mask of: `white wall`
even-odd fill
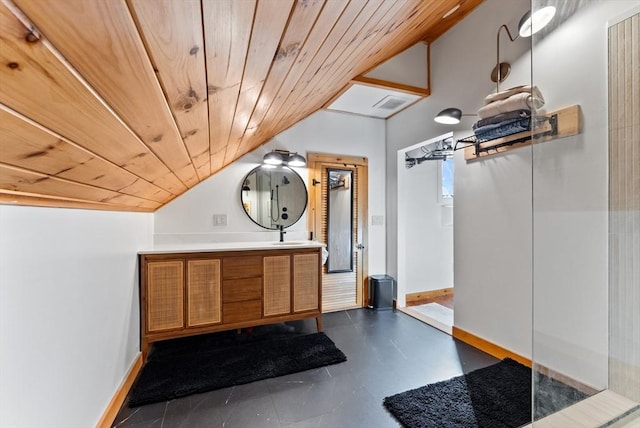
[[[441,161],[426,161],[409,169],[405,168],[405,152],[427,144],[423,142],[398,151],[397,156],[397,212],[398,217],[397,226],[398,257],[397,270],[398,304],[401,308],[406,305],[406,294],[453,287],[453,226],[450,217],[453,201],[442,202],[439,197],[440,187]]]
[[[427,71],[427,44],[423,42],[419,42],[397,55],[375,67],[375,68],[364,74],[367,77],[423,88],[428,88]]]
[[[371,225],[371,217],[375,215],[385,216],[385,125],[384,120],[328,111],[319,111],[273,138],[270,142],[242,158],[157,211],[155,215],[155,245],[179,243],[277,240],[278,232],[264,229],[253,223],[243,211],[240,201],[240,191],[244,176],[262,161],[262,156],[273,149],[282,149],[299,152],[304,155],[308,152],[314,152],[367,157],[369,166],[369,253],[369,275],[386,273],[385,264],[386,239],[385,226]],[[308,239],[306,213],[300,221],[289,228],[285,240]],[[227,227],[213,227],[212,214],[227,214]],[[307,168],[295,168],[309,187]]]
[[[537,146],[535,155],[530,147],[468,163],[456,154],[454,235],[455,325],[465,330],[525,356],[532,357],[532,333],[535,327],[534,357],[537,361],[598,388],[606,386],[607,304],[607,249],[606,208],[607,204],[606,21],[633,7],[638,1],[588,2],[589,7],[546,36],[534,49],[534,81],[542,91],[549,110],[580,103],[583,113],[583,130],[579,136]],[[503,22],[514,28],[519,18],[529,8],[528,1],[507,2],[490,0],[485,2],[462,22],[432,45],[432,96],[390,119],[387,125],[388,153],[410,142],[419,141],[452,129],[468,129],[477,118],[464,118],[459,126],[444,129],[430,121],[437,112],[448,106],[457,106],[467,113],[476,111],[485,95],[496,89],[489,80],[489,73],[495,64],[495,33]],[[512,62],[512,74],[500,88],[506,88],[531,81],[529,54],[520,54],[528,45],[522,39],[510,44],[503,33],[501,60]],[[388,247],[390,273],[394,267],[395,242],[389,237]],[[388,187],[392,188],[396,174],[388,157]],[[390,224],[393,202],[390,196],[388,215]],[[534,293],[536,297],[535,314],[532,310]],[[535,270],[532,265],[535,244]]]
[[[460,124],[454,126],[438,124],[432,120],[438,112],[448,107],[458,107],[466,114],[474,114],[481,105],[485,95],[495,89],[495,84],[489,80],[490,73],[495,64],[495,38],[498,27],[503,23],[508,23],[512,29],[517,26],[520,16],[529,9],[529,0],[517,0],[506,2],[498,0],[487,0],[461,22],[434,42],[431,47],[431,95],[427,98],[391,118],[387,122],[387,189],[397,188],[397,178],[396,151],[453,130],[460,131],[469,130],[477,117],[463,117]],[[528,48],[528,43],[521,39],[509,44],[503,31],[501,38],[501,60],[512,60],[522,55]],[[397,275],[397,244],[395,236],[389,235],[387,242],[387,264],[390,274]],[[396,212],[397,200],[395,193],[390,192],[387,196],[387,222],[389,230],[396,230],[397,224]],[[504,85],[514,85],[520,83],[510,78]]]
[[[525,150],[467,164],[462,158],[462,150],[455,154],[454,258],[455,322],[456,326],[523,355],[531,356],[531,154]],[[388,188],[394,187],[397,176],[391,153],[400,148],[451,131],[469,130],[477,117],[464,117],[458,126],[436,124],[432,119],[445,107],[457,107],[467,114],[475,113],[488,93],[495,91],[495,84],[489,80],[490,73],[495,64],[495,37],[500,24],[507,23],[512,29],[530,6],[527,0],[509,1],[487,0],[453,29],[435,41],[431,48],[431,70],[432,96],[388,120],[387,127],[387,150]],[[527,68],[514,63],[518,58],[526,59],[527,41],[520,39],[511,44],[502,32],[501,59],[513,62],[512,76],[503,84],[502,88],[530,82],[530,76],[518,77],[518,70]],[[388,237],[389,271],[393,272],[397,265],[393,255],[401,253],[393,239]],[[389,194],[388,216],[390,229],[397,219],[393,218],[394,202]],[[406,251],[420,251],[415,247]]]
[[[137,250],[151,245],[153,216],[149,214],[6,206],[0,205],[0,384],[0,427],[84,427],[95,426],[139,352],[139,329]]]
[[[536,145],[533,153],[534,267],[534,359],[541,364],[557,368],[564,373],[602,389],[607,386],[608,344],[608,158],[607,66],[608,60],[607,22],[633,8],[638,9],[638,0],[591,2],[542,40],[535,40],[533,55],[533,80],[544,92],[549,110],[577,104],[582,108],[583,129],[581,134],[552,143]]]
[[[239,194],[242,179],[271,148],[365,156],[369,159],[369,216],[384,214],[385,200],[384,121],[345,114],[322,111],[277,136],[268,145],[245,157],[183,195],[154,214],[108,212],[84,210],[0,206],[0,383],[0,426],[22,427],[51,426],[86,427],[95,425],[127,373],[139,350],[139,323],[137,251],[149,247],[156,243],[275,239],[278,232],[264,231],[249,220],[242,211]],[[385,226],[373,226],[369,224],[369,272],[373,274],[385,273]],[[287,239],[307,239],[305,217],[287,234]],[[213,214],[228,214],[228,227],[213,228]],[[298,170],[306,182],[307,173],[305,168]]]

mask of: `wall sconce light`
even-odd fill
[[[457,108],[446,108],[439,113],[433,120],[437,122],[443,124],[458,124],[460,121],[462,116],[477,116],[474,114],[463,114],[461,110]]]
[[[491,80],[496,83],[496,92],[499,92],[499,84],[506,79],[510,72],[511,67],[508,62],[500,62],[500,32],[504,27],[511,42],[513,42],[520,37],[529,37],[542,29],[551,21],[555,14],[556,10],[552,5],[536,10],[533,15],[530,9],[521,19],[518,26],[518,34],[514,37],[510,32],[508,27],[504,24],[499,27],[496,38],[496,65],[491,73]]]
[[[293,167],[302,167],[306,165],[306,159],[301,155],[296,152],[291,152],[284,150],[273,150],[265,155],[263,158],[263,163],[266,165],[285,165]]]

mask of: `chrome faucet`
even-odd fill
[[[279,242],[284,242],[284,234],[288,233],[284,231],[283,230],[284,226],[282,225],[280,225],[278,226],[280,234],[279,237]]]

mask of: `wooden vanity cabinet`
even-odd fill
[[[140,254],[140,290],[141,348],[145,359],[151,342],[217,331],[235,329],[307,318],[316,318],[318,332],[321,328],[321,257],[320,248],[301,248],[299,249],[251,250],[242,251],[146,254]]]

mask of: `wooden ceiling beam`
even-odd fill
[[[331,44],[330,38],[338,39],[362,10],[364,3],[358,2],[329,2],[325,6],[301,49],[300,53],[289,71],[286,79],[281,86],[274,98],[270,100],[266,113],[259,123],[254,123],[252,127],[256,129],[243,144],[236,155],[239,156],[252,150],[267,139],[276,134],[277,115],[309,68],[314,62],[320,65],[330,50],[322,47]]]
[[[24,25],[4,4],[0,4],[0,19],[3,23],[3,36],[0,40],[0,61],[10,66],[0,67],[0,102],[54,132],[82,146],[138,176],[142,177],[176,196],[186,190],[185,185],[152,153],[91,88],[76,71],[61,59],[61,55],[50,45],[44,37],[32,38],[32,29]]]
[[[347,68],[355,66],[362,56],[363,52],[368,52],[368,48],[376,41],[378,36],[401,11],[395,10],[396,3],[384,1],[371,17],[365,22],[360,23],[353,34],[343,38],[335,51],[333,51],[327,61],[329,66],[322,77],[315,76],[305,87],[298,99],[290,105],[287,113],[281,115],[281,122],[288,123],[296,121],[296,115],[311,109],[316,110],[328,100],[332,94],[342,89],[353,77]],[[315,96],[310,97],[311,93]]]
[[[18,192],[0,189],[0,204],[18,206],[34,206],[41,207],[64,208],[87,209],[94,210],[115,211],[138,212],[146,212],[151,213],[155,209],[135,207],[123,205],[118,205],[81,200],[73,198],[55,197],[48,195],[32,194],[24,192]]]
[[[48,175],[0,163],[0,189],[36,194],[49,195],[55,197],[68,197],[93,202],[135,207],[147,209],[155,209],[159,207],[160,203],[108,190],[95,187],[80,183],[76,183],[69,180]]]
[[[430,39],[448,29],[482,1],[478,0],[69,0],[0,0],[0,63],[0,121],[0,204],[13,194],[26,204],[65,204],[76,207],[150,210],[167,202],[322,107],[363,73],[426,37]],[[378,86],[379,80],[364,78],[359,83]],[[415,87],[394,88],[416,93]],[[458,11],[443,18],[458,3]]]
[[[354,76],[345,75],[342,71],[345,67],[346,61],[356,52],[360,51],[375,39],[375,34],[379,33],[389,20],[395,16],[393,6],[397,7],[396,3],[383,1],[368,15],[361,14],[328,57],[323,66],[323,73],[317,73],[303,86],[299,86],[299,92],[293,101],[287,105],[287,111],[279,114],[279,128],[286,129],[319,108],[332,96],[327,94],[332,94],[341,90]]]
[[[248,124],[277,53],[280,42],[294,3],[290,0],[259,0],[256,12],[241,86],[230,135],[227,146],[224,163],[226,165],[234,161],[237,150]]]
[[[224,159],[220,163],[220,152],[225,151],[228,143],[244,72],[256,5],[256,0],[202,0],[205,47],[205,56],[208,87],[208,98],[211,164],[212,173],[216,171],[223,165]]]
[[[252,148],[255,148],[286,128],[282,126],[279,119],[284,111],[288,111],[288,106],[299,98],[300,93],[305,87],[320,71],[331,53],[360,16],[367,17],[374,13],[381,3],[379,0],[375,2],[350,2],[337,21],[330,28],[329,33],[319,32],[324,38],[315,37],[308,39],[307,43],[320,40],[321,44],[317,47],[314,55],[304,56],[309,60],[302,63],[303,71],[295,82],[291,79],[282,87],[263,121],[267,125],[261,127],[255,135]]]
[[[182,182],[187,188],[198,183],[197,174],[179,132],[134,22],[124,0],[97,1],[93,0],[70,0],[60,1],[38,0],[14,0],[17,6],[25,13],[38,29],[111,107],[123,122],[129,126],[141,140]]]
[[[331,2],[327,3],[323,0],[312,0],[307,2],[297,2],[277,51],[261,93],[242,137],[241,143],[234,154],[234,159],[246,152],[254,134],[259,128],[269,108],[286,79],[292,77],[290,72],[309,37],[320,14],[326,6],[333,11],[333,21],[338,16],[340,11],[346,6],[346,2]]]
[[[129,7],[136,22],[169,104],[171,110],[198,175],[200,181],[211,175],[210,160],[207,89],[204,42],[201,7],[200,0],[128,0]]]
[[[0,143],[1,159],[3,163],[52,176],[90,185],[162,203],[172,199],[172,194],[145,180],[90,152],[30,120],[0,103]]]

